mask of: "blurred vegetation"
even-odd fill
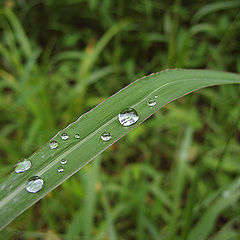
[[[73,121],[79,116],[137,78],[150,73],[173,67],[182,68],[207,68],[240,73],[240,0],[216,1],[198,0],[194,1],[122,0],[117,1],[107,0],[8,0],[0,2],[0,141],[0,183],[11,172],[14,165],[19,159],[30,155],[58,131]],[[240,85],[205,89],[168,105],[123,139],[115,144],[94,161],[16,219],[0,233],[0,239],[18,239],[115,240],[119,239],[186,240],[240,240],[240,177],[240,120]]]

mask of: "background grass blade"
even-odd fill
[[[176,155],[176,163],[175,170],[176,168],[175,173],[173,179],[173,196],[174,200],[171,209],[171,214],[172,216],[170,224],[170,230],[171,234],[170,239],[175,239],[178,228],[179,217],[180,213],[179,209],[181,208],[181,196],[183,192],[185,181],[184,177],[186,176],[185,172],[187,166],[186,165],[190,147],[192,142],[193,133],[193,129],[189,126],[184,132],[183,136],[180,137],[182,138],[178,153]]]
[[[147,76],[140,79],[134,82],[81,117],[62,131],[56,134],[53,138],[58,141],[59,145],[56,149],[50,150],[48,143],[32,155],[29,159],[32,163],[33,167],[29,170],[20,174],[13,172],[1,186],[0,199],[0,230],[27,208],[33,204],[76,172],[107,148],[142,122],[163,106],[172,101],[187,94],[204,87],[222,84],[240,83],[240,76],[236,74],[204,70],[170,70]],[[139,121],[134,125],[128,127],[124,127],[119,124],[117,117],[118,113],[128,107],[134,107],[139,115]],[[26,191],[25,187],[27,180],[32,176],[40,176],[44,181],[43,189],[35,194],[31,194]],[[105,143],[99,138],[104,131],[109,131],[112,136],[111,140]],[[64,172],[58,173],[57,169],[62,158],[66,158],[68,162],[64,168]],[[147,101],[155,96],[159,96],[156,98],[157,104],[153,107],[149,107]],[[63,132],[68,133],[70,137],[67,141],[61,140],[60,136]],[[80,139],[74,139],[76,133],[80,134]],[[142,227],[139,231],[143,231]]]
[[[239,189],[240,183],[238,178],[235,182],[234,182],[226,189],[213,201],[212,206],[210,206],[199,220],[197,223],[191,230],[188,237],[188,240],[194,239],[199,240],[204,240],[208,238],[213,228],[217,218],[221,213],[221,212],[229,206],[230,206],[239,199],[240,195]]]
[[[223,1],[211,3],[206,5],[197,11],[195,15],[194,15],[192,20],[193,22],[197,22],[198,21],[204,17],[208,14],[213,13],[217,11],[224,10],[231,8],[236,8],[240,6],[240,2],[236,0],[231,0],[229,1]]]
[[[76,212],[72,222],[70,224],[67,231],[65,239],[70,240],[77,239],[78,236],[81,231],[81,229],[84,233],[84,239],[91,239],[91,233],[94,221],[93,214],[94,214],[96,199],[96,195],[97,195],[95,190],[97,183],[97,182],[99,175],[99,170],[101,159],[99,156],[91,167],[91,171],[88,171],[88,174],[83,174],[85,192],[87,193],[84,200],[84,209],[82,209],[79,205],[79,210]]]

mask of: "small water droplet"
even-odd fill
[[[67,163],[67,159],[63,159],[59,162],[61,162],[61,164],[65,165]]]
[[[38,176],[35,176],[31,177],[28,181],[28,182],[26,186],[26,190],[31,193],[35,193],[42,189],[43,183],[44,183],[43,179],[42,179]]]
[[[155,95],[154,97],[155,99],[158,98],[158,95]]]
[[[29,160],[25,159],[23,160],[18,163],[17,164],[15,168],[15,172],[18,173],[24,172],[28,170],[28,168],[29,170],[31,166],[31,162]]]
[[[111,138],[111,134],[109,132],[105,131],[106,132],[102,133],[101,138],[103,141],[109,141]]]
[[[153,99],[149,99],[147,102],[148,106],[151,107],[155,106],[157,102]]]
[[[121,112],[118,114],[118,118],[121,125],[125,126],[129,126],[137,122],[139,118],[139,116],[136,110],[132,108],[128,108],[126,109],[125,109]]]
[[[66,133],[62,133],[61,136],[62,141],[63,140],[67,140],[69,137],[70,136]]]
[[[64,168],[63,167],[59,167],[58,166],[57,171],[60,173],[64,172]]]
[[[79,134],[75,134],[74,136],[77,140],[78,138],[79,140],[80,136]]]
[[[58,146],[58,142],[55,140],[51,141],[50,140],[49,145],[50,149],[56,149]]]

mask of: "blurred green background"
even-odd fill
[[[2,182],[12,170],[15,163],[20,159],[28,156],[40,147],[57,132],[99,103],[134,80],[147,74],[169,68],[187,68],[214,69],[240,73],[240,0],[219,1],[199,0],[192,1],[182,0],[117,0],[8,0],[0,2],[0,180]],[[169,104],[124,138],[112,146],[99,157],[17,218],[0,233],[0,239],[97,240],[176,240],[240,240],[240,120],[240,86],[232,85],[205,89]]]

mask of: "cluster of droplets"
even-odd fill
[[[49,142],[49,148],[52,149],[56,149],[58,146],[58,142],[55,140],[53,140]],[[64,141],[68,140],[69,139],[69,135],[66,133],[62,133],[60,136],[60,138]],[[61,166],[60,165],[57,169],[58,172],[60,173],[64,172],[64,168]],[[67,162],[67,160],[65,159],[63,159],[59,162],[63,165],[65,165]],[[80,139],[80,134],[76,133],[74,136],[75,139]]]
[[[31,193],[36,193],[42,189],[44,182],[42,178],[38,176],[35,176],[31,177],[28,181],[26,186],[26,190]],[[58,172],[60,173],[64,172],[64,168],[61,166],[60,165],[57,169]],[[63,159],[59,162],[63,165],[67,164],[67,159]]]
[[[52,149],[52,150],[57,148],[58,146],[59,145],[57,140],[53,140],[49,142],[49,148]],[[61,140],[65,141],[69,139],[69,135],[66,133],[62,133],[60,136]],[[74,135],[74,137],[75,139],[79,139],[80,137],[80,136],[78,133]]]
[[[134,124],[139,120],[139,116],[137,112],[134,108],[126,108],[118,114],[118,119],[121,125],[125,127],[126,127],[130,126]],[[35,193],[42,189],[44,182],[39,176],[32,176],[28,181],[26,186],[26,190],[31,193]],[[31,168],[32,165],[30,161],[26,159],[24,159],[17,164],[15,168],[15,172],[17,173],[21,173],[26,171]],[[110,132],[106,131],[102,133],[100,137],[101,137],[102,141],[106,142],[111,140],[112,136],[111,136]],[[65,159],[61,159],[60,163],[61,165],[57,168],[57,172],[61,173],[65,172],[64,171],[63,165],[67,165],[67,159],[63,158]],[[156,95],[152,98],[148,99],[147,104],[149,107],[153,107],[157,104],[156,99],[159,97]],[[53,150],[57,148],[59,144],[58,144],[57,140],[53,140],[49,142],[49,148]],[[69,139],[69,135],[66,133],[62,133],[60,136],[61,140],[65,141]],[[74,136],[75,139],[80,139],[80,136],[77,132]]]
[[[118,119],[121,125],[125,127],[126,127],[130,126],[134,124],[139,120],[139,116],[136,110],[132,108],[127,108],[123,110],[118,114]],[[106,131],[102,133],[100,137],[101,137],[102,141],[106,142],[110,140],[111,140],[112,136],[111,136],[110,132]]]
[[[26,186],[26,190],[31,193],[36,193],[42,189],[44,182],[42,178],[38,176],[32,176],[28,181]],[[29,170],[32,165],[30,161],[26,159],[23,160],[16,165],[15,170],[16,173],[20,173]],[[58,142],[55,140],[53,140],[49,142],[49,148],[52,149],[52,150],[57,148],[58,146]],[[64,141],[69,139],[69,135],[66,133],[62,133],[60,136],[60,138]],[[57,171],[60,173],[64,172],[64,168],[61,166],[57,168]],[[65,159],[63,159],[59,162],[63,165],[67,164],[67,160]],[[80,135],[79,134],[75,134],[74,138],[79,139],[80,137]]]
[[[61,159],[60,164],[62,165],[66,165],[67,163],[67,159],[63,158],[65,159]],[[60,173],[64,172],[64,170],[63,166],[59,166],[57,169],[58,172]]]
[[[44,182],[44,181],[41,177],[37,176],[32,176],[34,177],[29,178],[25,188],[26,188],[27,191],[31,193],[36,193],[42,189]],[[17,173],[21,173],[26,171],[30,169],[32,165],[31,163],[32,162],[27,159],[24,159],[18,163],[17,164],[15,167],[15,172]],[[52,149],[56,149],[58,146],[58,142],[55,140],[53,140],[49,142],[49,148]],[[69,139],[69,135],[66,133],[62,133],[60,136],[61,139],[64,140],[64,141]],[[63,159],[59,162],[63,165],[64,165],[67,163],[67,159]],[[61,166],[57,168],[58,173],[59,172],[63,172],[64,170],[62,166]],[[79,134],[75,134],[75,138],[79,140],[80,136]]]
[[[29,178],[27,183],[26,186],[26,190],[31,193],[35,193],[42,189],[42,188],[44,181],[38,176],[34,176],[30,178]],[[15,172],[19,174],[20,173],[24,172],[30,169],[32,165],[30,160],[26,159],[24,159],[18,163],[17,164],[15,167]]]
[[[118,119],[121,125],[125,127],[126,127],[130,126],[134,124],[139,120],[139,116],[137,112],[134,108],[130,108],[130,107],[121,111],[118,115]],[[156,99],[159,97],[156,95],[152,98],[148,99],[147,104],[150,107],[154,107],[157,103]],[[107,140],[108,142],[111,138],[111,136],[110,132],[106,131],[101,134],[101,139],[106,142]]]

